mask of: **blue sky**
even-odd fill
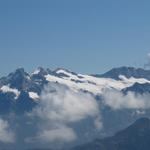
[[[101,73],[114,67],[123,66],[130,66],[143,67],[143,64],[146,62],[147,54],[150,50],[150,1],[142,0],[73,0],[12,0],[0,0],[0,66],[1,70],[0,75],[8,73],[19,67],[24,67],[28,72],[39,66],[48,67],[52,69],[59,67],[63,67],[77,72],[86,73]]]

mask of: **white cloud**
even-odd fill
[[[52,129],[49,130],[47,129],[40,131],[36,136],[36,137],[27,138],[26,141],[26,142],[30,143],[38,141],[45,142],[43,143],[48,142],[53,142],[55,141],[60,142],[58,141],[68,142],[72,141],[76,139],[76,135],[73,129],[72,128],[60,126],[60,128]]]
[[[150,108],[150,94],[136,94],[133,92],[128,92],[127,94],[123,94],[122,92],[114,90],[108,90],[104,92],[103,96],[104,100],[104,104],[109,106],[113,109],[121,109],[125,108],[130,109],[145,109]]]
[[[97,117],[94,122],[94,124],[97,129],[101,129],[103,126],[102,121],[101,123],[100,117]]]
[[[4,143],[13,143],[15,140],[15,136],[13,132],[11,130],[7,121],[5,121],[2,119],[0,119],[0,141]]]
[[[76,136],[77,136],[75,132],[68,124],[71,123],[75,123],[80,121],[89,117],[93,118],[94,122],[93,123],[97,129],[101,129],[102,125],[99,114],[100,114],[99,110],[99,106],[96,100],[90,94],[81,92],[76,92],[63,85],[52,84],[50,85],[46,86],[41,95],[41,98],[39,102],[39,105],[33,109],[33,110],[29,115],[33,117],[38,117],[43,120],[41,122],[43,123],[39,131],[34,139],[38,139],[39,140],[44,139],[46,138],[45,142],[47,141],[52,142],[56,140],[65,142],[69,142],[75,140]],[[48,127],[44,128],[42,126],[43,124],[47,124]]]

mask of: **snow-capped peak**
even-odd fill
[[[67,70],[65,69],[59,69],[56,71],[56,75],[57,74],[63,78],[69,78],[71,81],[71,79],[74,80],[78,80],[79,79],[78,74],[75,73]]]
[[[37,69],[31,74],[34,75],[35,75],[39,73],[40,71],[41,70]]]
[[[60,71],[59,69],[56,73],[60,74],[64,74],[67,76],[60,76],[62,77],[51,75],[50,74],[45,76],[46,80],[50,82],[57,82],[61,84],[64,84],[71,88],[75,90],[81,90],[88,91],[94,94],[100,94],[102,93],[104,89],[108,88],[112,88],[117,90],[121,90],[128,87],[132,86],[135,83],[141,83],[139,84],[146,83],[150,83],[150,81],[146,79],[140,78],[133,78],[135,77],[128,78],[124,77],[126,76],[121,75],[119,76],[120,80],[111,79],[111,78],[98,77],[94,77],[94,76],[78,74],[76,75],[61,69]]]
[[[31,76],[35,76],[38,75],[43,76],[51,72],[50,71],[49,69],[45,69],[41,67],[38,67],[31,75]]]
[[[11,92],[15,93],[17,99],[18,95],[19,96],[20,92],[24,91],[29,93],[29,97],[33,99],[38,99],[38,95],[42,90],[45,84],[46,85],[49,81],[49,83],[56,82],[62,84],[63,84],[74,90],[78,91],[80,90],[87,91],[96,95],[96,94],[100,94],[104,91],[103,90],[108,88],[108,89],[112,88],[118,90],[122,90],[125,88],[131,87],[132,86],[136,83],[142,84],[146,83],[150,84],[150,80],[147,79],[149,78],[144,78],[144,73],[143,71],[142,76],[143,77],[137,76],[141,78],[136,78],[134,72],[134,76],[131,76],[131,70],[130,72],[130,76],[132,77],[128,77],[123,74],[123,76],[119,71],[119,73],[116,71],[119,76],[119,79],[117,79],[109,77],[96,76],[80,74],[75,73],[62,68],[59,68],[54,71],[48,70],[49,69],[46,70],[40,67],[38,67],[32,74],[31,76],[22,69],[19,69],[12,73],[7,76],[0,79],[0,90],[6,93],[7,92]],[[138,72],[137,69],[136,72]]]

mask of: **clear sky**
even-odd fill
[[[131,66],[142,67],[146,60],[147,54],[150,50],[150,0],[17,0],[0,0],[0,75],[8,73],[19,67],[24,67],[28,72],[39,66],[48,67],[52,69],[59,67],[63,67],[81,73],[101,73],[114,67],[123,66]]]

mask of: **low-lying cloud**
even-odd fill
[[[38,130],[36,132],[33,136],[26,138],[25,141],[29,143],[35,143],[40,142],[44,143],[63,142],[61,143],[74,141],[78,138],[78,134],[75,129],[72,125],[77,123],[81,123],[87,119],[92,119],[94,128],[98,130],[102,128],[102,124],[100,110],[100,106],[97,100],[91,94],[80,91],[75,91],[64,85],[61,85],[57,83],[51,83],[45,87],[41,94],[40,99],[36,107],[34,107],[32,111],[27,114],[33,119],[38,119],[36,126]],[[142,110],[150,108],[150,94],[147,93],[143,94],[137,94],[133,92],[128,92],[125,94],[121,91],[116,90],[112,89],[107,89],[103,91],[102,97],[102,101],[100,103],[103,107],[108,106],[113,110],[126,109],[140,109]],[[140,113],[142,112],[137,112]]]
[[[38,141],[46,143],[51,142],[56,142],[54,141],[61,142],[68,142],[72,141],[76,139],[76,135],[73,129],[68,127],[66,127],[62,125],[59,127],[58,127],[51,129],[53,128],[49,129],[48,128],[44,129],[40,129],[35,137],[30,137],[24,140],[28,143],[33,143]]]
[[[15,141],[15,135],[13,131],[11,130],[9,125],[8,122],[0,118],[0,141],[4,143],[14,143]]]
[[[137,94],[133,92],[129,92],[125,94],[123,92],[114,90],[106,90],[103,94],[103,100],[104,104],[112,108],[113,109],[146,109],[150,108],[150,94],[147,93],[143,94]]]
[[[100,129],[102,126],[100,115],[99,106],[97,102],[92,95],[82,92],[78,91],[78,92],[74,91],[63,85],[51,84],[47,86],[46,86],[41,95],[41,98],[37,107],[35,107],[29,115],[33,117],[37,117],[41,119],[40,123],[41,123],[39,130],[36,136],[32,138],[30,138],[30,141],[39,140],[45,142],[52,142],[57,141],[66,142],[70,142],[76,139],[77,135],[74,129],[70,127],[71,122],[72,123],[76,123],[83,120],[87,118],[91,118],[93,119],[93,123],[97,129]]]

